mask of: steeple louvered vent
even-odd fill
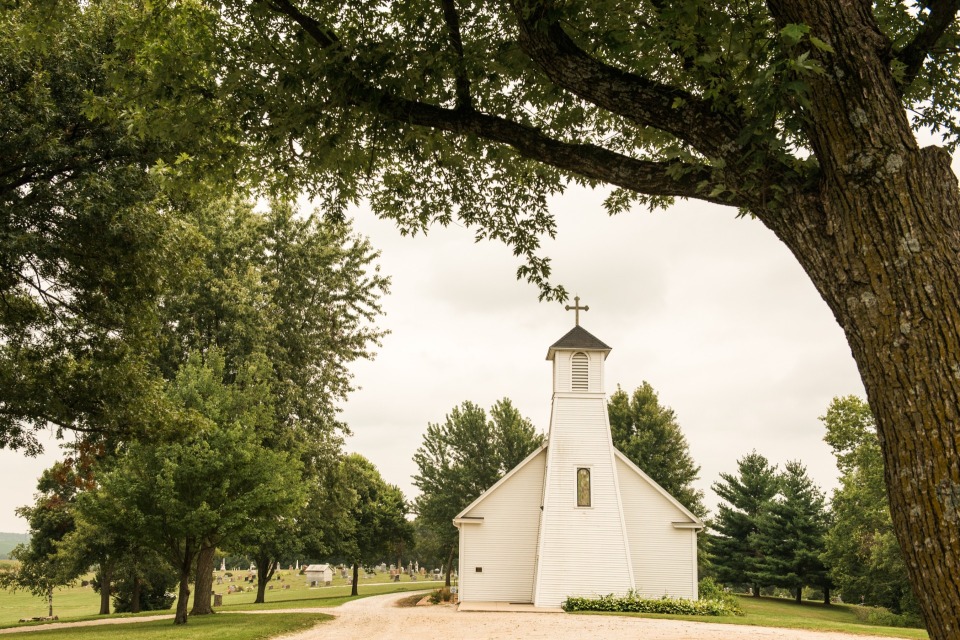
[[[589,387],[589,361],[588,357],[585,353],[580,352],[573,354],[572,361],[572,391],[588,391]]]

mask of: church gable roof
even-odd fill
[[[702,520],[690,511],[672,495],[662,487],[619,450],[614,447],[614,452],[615,456],[653,488],[664,497],[679,511],[685,516],[690,519],[690,523],[696,528],[702,529],[704,526]]]
[[[535,450],[508,472],[494,484],[482,493],[469,505],[460,512],[454,519],[455,525],[458,520],[470,518],[469,514],[473,509],[487,498],[497,489],[520,471],[524,467],[538,456],[544,453],[549,445],[543,444]]]
[[[552,360],[556,350],[575,350],[580,349],[587,350],[612,351],[610,347],[591,334],[582,327],[577,325],[550,347],[547,356],[547,360]]]

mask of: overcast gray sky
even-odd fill
[[[601,208],[604,192],[573,188],[551,203],[558,220],[558,237],[542,248],[553,260],[553,278],[591,308],[580,317],[582,326],[613,348],[606,362],[608,394],[619,385],[630,391],[646,379],[659,393],[661,403],[673,407],[702,473],[698,484],[712,509],[716,498],[708,489],[721,472],[735,472],[737,459],[755,449],[776,464],[801,459],[816,482],[827,491],[836,485],[836,470],[818,419],[834,396],[864,392],[843,334],[826,306],[787,248],[756,220],[737,217],[734,210],[696,202],[680,202],[669,210],[652,213],[641,210],[611,218]],[[358,209],[355,224],[382,251],[381,268],[394,279],[381,324],[390,331],[375,360],[355,365],[357,390],[342,413],[354,433],[346,447],[371,459],[388,481],[397,484],[410,499],[415,495],[413,455],[429,422],[441,422],[452,407],[467,399],[487,408],[506,396],[544,432],[550,417],[551,369],[545,358],[547,348],[573,326],[573,312],[565,312],[561,303],[538,303],[536,288],[514,278],[518,264],[508,248],[492,242],[474,244],[471,232],[456,226],[432,230],[428,237],[402,238],[394,226]],[[36,476],[55,459],[55,451],[33,460],[3,450],[0,454],[0,531],[25,532],[27,523],[15,516],[14,507],[32,502]]]

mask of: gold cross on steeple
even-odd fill
[[[589,306],[580,306],[579,302],[580,300],[579,296],[575,296],[575,306],[566,305],[564,310],[575,310],[575,326],[579,326],[579,313],[581,310],[585,311],[589,311]]]

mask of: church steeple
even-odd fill
[[[549,347],[546,360],[553,361],[553,393],[604,393],[604,362],[611,348],[587,331],[581,326],[577,325],[555,343]]]
[[[595,593],[624,592],[636,588],[622,506],[604,387],[604,362],[612,349],[577,323],[570,331],[549,347],[547,357],[553,364],[553,395],[544,478],[541,518],[534,595],[534,604],[559,603],[565,596]],[[576,558],[582,580],[574,592],[565,584],[560,568],[572,557]],[[576,299],[575,311],[585,310]]]

